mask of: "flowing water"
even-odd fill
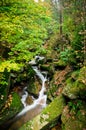
[[[18,130],[19,126],[20,127],[26,122],[30,120],[41,112],[44,107],[46,107],[46,103],[47,97],[45,94],[46,88],[45,87],[45,83],[47,80],[47,76],[45,75],[44,77],[41,71],[40,73],[40,70],[36,67],[38,66],[32,66],[32,67],[36,73],[37,76],[41,79],[42,85],[41,89],[39,93],[38,99],[33,98],[35,99],[34,100],[32,104],[31,105],[27,105],[26,102],[26,100],[28,96],[27,87],[25,87],[23,91],[24,91],[24,95],[23,93],[21,100],[23,105],[24,105],[24,109],[16,116],[10,128],[8,129],[11,130]]]

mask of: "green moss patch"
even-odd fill
[[[22,129],[27,130],[47,130],[52,127],[53,127],[53,124],[57,123],[58,119],[60,116],[65,105],[65,101],[63,96],[62,95],[58,97],[53,100],[52,103],[51,103],[37,116],[32,120],[28,122],[19,129],[20,130],[24,130]]]
[[[7,120],[11,118],[17,114],[22,108],[23,107],[21,102],[20,98],[17,93],[11,93],[7,101],[6,102],[4,107],[3,108],[0,112],[0,125]]]

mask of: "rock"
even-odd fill
[[[30,61],[29,64],[32,65],[37,65],[36,61],[34,59]]]
[[[55,71],[54,67],[52,63],[49,64],[46,64],[40,65],[40,69],[43,71],[47,71],[48,72],[48,76],[51,80]]]
[[[29,105],[33,103],[33,99],[32,96],[28,96],[26,100],[26,104],[30,104]]]
[[[8,96],[8,100],[6,101],[4,106],[0,112],[0,125],[7,121],[13,117],[19,112],[20,112],[23,107],[22,102],[21,104],[21,100],[17,93],[14,92],[12,93]]]
[[[65,82],[67,83],[63,90],[62,94],[63,92],[63,94],[71,99],[82,98],[82,99],[86,98],[86,85],[78,80],[75,81],[71,78],[70,78]]]
[[[37,64],[44,64],[46,60],[45,57],[41,56],[35,56],[35,60]]]
[[[66,85],[63,90],[63,94],[71,99],[82,98],[82,99],[86,98],[86,67],[84,67],[79,70],[72,73],[70,78],[66,80]]]
[[[58,69],[63,69],[68,65],[66,63],[60,60],[56,62],[55,60],[53,63],[55,68]]]
[[[53,125],[57,124],[59,118],[65,105],[65,101],[63,96],[61,96],[63,95],[59,96],[53,100],[53,102],[48,105],[40,114],[30,121],[28,122],[19,129],[19,130],[23,130],[27,128],[29,128],[31,130],[47,130],[53,127]]]
[[[52,79],[49,83],[50,83],[48,87],[47,92],[48,100],[49,98],[52,102],[52,99],[58,95],[60,95],[62,93],[64,86],[65,88],[65,83],[66,77],[71,71],[71,67],[70,66],[66,66],[64,70],[59,70],[55,71]]]
[[[41,85],[39,79],[38,80],[35,76],[34,78],[31,78],[30,82],[29,80],[29,84],[27,88],[27,91],[34,96],[38,96],[39,92],[41,89]]]
[[[85,130],[86,128],[86,106],[85,101],[83,104],[83,101],[77,100],[73,102],[71,102],[72,104],[70,107],[69,105],[65,106],[65,107],[62,114],[61,118],[62,122],[62,129],[65,130]]]

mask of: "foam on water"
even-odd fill
[[[45,78],[41,72],[40,72],[36,66],[31,67],[33,68],[36,73],[37,76],[41,79],[42,83],[42,85],[41,90],[40,90],[38,99],[34,99],[33,103],[31,105],[27,105],[26,102],[27,96],[28,98],[28,93],[25,86],[24,90],[24,94],[23,94],[21,99],[23,106],[24,104],[24,109],[16,116],[18,117],[23,115],[28,111],[34,108],[38,105],[41,105],[42,108],[46,107],[46,104],[47,96],[44,94],[46,90],[45,85],[46,80],[47,82],[46,76]]]

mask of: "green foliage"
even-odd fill
[[[72,43],[70,43],[73,50],[74,50],[76,54],[76,58],[77,66],[79,62],[83,63],[84,62],[85,50],[85,23],[86,25],[85,20],[86,22],[85,17],[85,3],[86,5],[85,1],[73,1],[75,0],[67,1],[63,0],[63,8],[64,6],[63,13],[64,18],[63,25],[63,29],[64,33],[68,34],[69,38],[71,42]],[[81,65],[80,67],[82,67]]]
[[[9,78],[10,74],[7,70],[6,68],[3,73],[0,73],[0,110],[1,108],[4,104],[7,98],[9,91],[9,81],[10,83]]]
[[[75,64],[76,62],[74,51],[75,50],[70,49],[66,49],[60,53],[60,59],[67,64]]]
[[[33,1],[29,0],[25,1],[16,0],[12,1],[8,1],[10,2],[4,1],[4,2],[0,8],[1,10],[1,15],[0,20],[1,18],[1,24],[0,28],[1,32],[1,44],[2,48],[6,46],[6,47],[10,49],[12,51],[8,54],[15,60],[13,61],[27,61],[31,59],[32,57],[38,53],[45,53],[45,51],[42,46],[42,45],[44,42],[44,41],[48,36],[49,31],[52,30],[53,30],[52,21],[52,15],[48,8],[50,8],[48,3],[44,2],[44,4],[40,3],[36,3]]]
[[[82,101],[80,100],[74,102],[72,101],[68,102],[68,106],[69,106],[71,110],[72,108],[72,111],[77,112],[77,110],[79,110],[82,105]]]
[[[0,67],[0,72],[4,72],[5,69],[8,69],[6,70],[10,72],[12,70],[18,71],[21,67],[23,64],[19,64],[11,61],[6,60],[8,61],[5,61],[1,62]]]

